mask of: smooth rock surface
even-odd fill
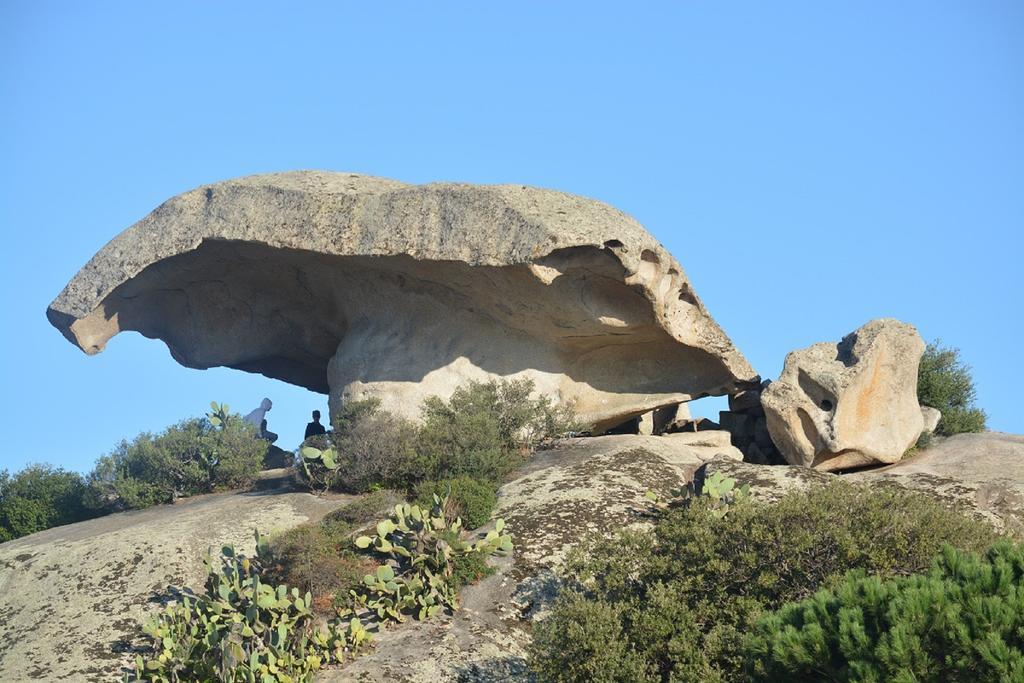
[[[789,492],[838,477],[851,482],[889,482],[920,491],[944,501],[965,506],[988,519],[995,526],[1024,536],[1024,436],[990,432],[975,434],[961,434],[946,438],[936,438],[931,445],[912,456],[893,465],[843,474],[824,472],[797,466],[763,466],[722,458],[713,459],[696,473],[696,484],[710,473],[717,471],[736,480],[738,484],[749,483],[754,497],[763,501],[772,501]]]
[[[923,431],[931,433],[935,431],[942,416],[941,411],[932,407],[926,406],[921,406],[922,417],[924,422]]]
[[[719,456],[734,460],[743,460],[743,453],[731,443],[731,434],[724,430],[702,430],[697,432],[687,431],[676,432],[663,435],[675,447],[684,446],[692,450],[703,459],[708,460]]]
[[[332,412],[345,400],[377,396],[392,411],[418,418],[421,401],[431,393],[445,397],[469,378],[531,377],[540,392],[575,405],[582,419],[600,430],[657,408],[703,396],[735,392],[756,378],[754,371],[707,312],[677,261],[633,218],[601,202],[559,192],[516,185],[487,186],[447,183],[411,186],[393,180],[343,173],[303,171],[247,177],[203,186],[170,199],[103,247],[68,284],[46,311],[52,324],[87,354],[99,353],[119,331],[132,330],[164,341],[177,361],[193,369],[226,366],[262,374],[329,394]]]
[[[824,470],[836,470],[896,462],[915,443],[922,431],[924,422],[917,400],[918,365],[925,346],[915,328],[893,319],[877,319],[869,322],[837,343],[820,343],[788,354],[781,377],[767,386],[761,396],[771,440],[789,463]]]
[[[888,480],[910,488],[920,490],[952,502],[962,503],[982,514],[996,525],[1024,537],[1024,436],[994,432],[984,432],[975,434],[960,434],[945,438],[935,437],[929,446],[908,458],[888,467],[851,473],[845,476],[854,481],[871,481]]]
[[[288,528],[320,517],[352,497],[319,498],[309,494],[278,491],[214,494],[188,499],[179,503],[113,515],[56,528],[0,544],[0,682],[36,680],[57,681],[120,680],[122,667],[132,664],[142,618],[158,608],[168,586],[201,588],[206,575],[201,558],[211,549],[216,553],[225,544],[232,544],[250,554],[254,552],[254,529],[264,533]]]

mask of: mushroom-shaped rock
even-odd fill
[[[925,345],[914,327],[893,319],[878,319],[868,323],[836,343],[820,343],[788,354],[781,377],[767,386],[761,397],[771,438],[789,463],[824,470],[836,470],[898,461],[920,436],[925,423],[917,399],[918,367]]]
[[[698,299],[679,264],[636,220],[603,203],[559,192],[516,185],[486,186],[444,183],[413,186],[386,179],[343,173],[305,171],[247,177],[204,186],[172,198],[107,244],[76,275],[47,310],[49,321],[87,354],[98,353],[117,332],[130,329],[165,342],[178,363],[194,368],[225,366],[266,375],[330,395],[332,414],[345,400],[379,397],[386,409],[417,417],[424,398],[432,394],[445,397],[464,381],[526,376],[543,393],[574,404],[582,419],[600,429],[660,407],[702,396],[734,392],[757,377]]]

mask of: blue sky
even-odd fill
[[[308,168],[361,172],[416,182],[439,180],[540,185],[601,199],[635,216],[680,260],[713,315],[764,377],[776,377],[789,350],[840,337],[873,317],[892,316],[915,324],[924,337],[959,347],[976,376],[979,398],[994,429],[1024,433],[1018,374],[1024,303],[1024,4],[1018,1],[906,2],[793,2],[539,3],[278,3],[235,2],[91,3],[6,0],[0,6],[0,275],[3,292],[0,417],[4,433],[0,469],[40,460],[83,471],[120,439],[201,413],[213,398],[248,412],[265,395],[276,400],[269,424],[292,447],[313,408],[326,408],[324,397],[261,377],[224,369],[197,371],[179,367],[161,343],[124,333],[91,359],[67,343],[45,320],[45,307],[95,250],[168,197],[201,184],[246,174]]]

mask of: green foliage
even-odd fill
[[[339,471],[336,450],[332,447],[318,448],[304,444],[299,450],[299,457],[296,462],[296,478],[308,488],[316,493],[321,493],[325,492],[335,485],[335,478]]]
[[[211,412],[207,414],[207,418],[212,426],[220,428],[225,426],[230,419],[230,408],[228,404],[218,404],[215,400],[210,403]]]
[[[790,494],[768,506],[740,497],[730,503],[725,515],[712,495],[698,496],[664,514],[652,532],[625,531],[610,539],[590,539],[570,554],[566,564],[569,587],[555,607],[552,618],[536,625],[532,662],[542,681],[580,680],[570,672],[597,671],[595,680],[620,681],[642,680],[703,681],[734,680],[743,669],[743,636],[763,613],[837,583],[851,569],[882,576],[906,575],[924,570],[944,543],[972,551],[986,548],[998,537],[988,524],[948,508],[926,495],[876,483],[873,487],[837,482]],[[608,638],[622,640],[613,647],[630,666],[621,670],[606,664]],[[592,612],[593,620],[576,619]]]
[[[357,527],[337,516],[329,516],[318,522],[300,525],[269,539],[261,558],[266,580],[273,583],[284,583],[311,594],[314,611],[324,615],[333,613],[337,595],[346,596],[361,584],[364,574],[376,570],[376,564],[368,558],[352,550],[352,539]]]
[[[316,627],[309,593],[303,594],[296,588],[268,585],[261,580],[259,559],[249,559],[226,545],[218,563],[207,557],[208,578],[203,595],[184,595],[179,603],[168,606],[145,625],[144,630],[150,639],[152,657],[137,656],[134,680],[155,681],[217,680],[235,682],[309,682],[322,666],[352,657],[370,641],[370,635],[358,619],[330,623],[325,630]],[[257,534],[257,547],[265,547]]]
[[[12,476],[6,470],[0,471],[0,543],[53,527],[83,520],[96,515],[83,503],[86,487],[81,475],[47,465],[31,464]]]
[[[488,564],[486,554],[481,552],[469,552],[467,553],[453,553],[450,559],[451,565],[451,573],[449,581],[456,590],[475,583],[495,573],[496,569]],[[455,542],[449,535],[442,535],[443,539],[450,543]]]
[[[493,553],[507,553],[512,551],[511,536],[502,533],[505,523],[499,519],[483,539],[472,542],[464,539],[460,520],[445,516],[445,499],[435,496],[432,507],[426,508],[406,503],[396,505],[393,514],[376,525],[375,534],[361,536],[355,539],[356,547],[371,552],[382,564],[375,573],[365,576],[363,590],[352,593],[359,606],[371,610],[378,618],[402,621],[410,614],[419,619],[427,619],[443,609],[454,610],[457,606],[459,584],[453,579],[455,568],[453,558],[460,555],[479,554],[485,557]]]
[[[450,517],[461,517],[468,529],[479,528],[488,522],[497,502],[497,495],[493,485],[489,482],[480,481],[469,476],[461,476],[453,479],[423,482],[415,486],[413,500],[422,507],[430,507],[435,495],[445,497],[452,509],[448,512]]]
[[[596,683],[652,683],[661,680],[647,659],[632,646],[631,639],[625,631],[628,622],[626,605],[606,601],[590,600],[579,594],[572,593],[562,598],[551,615],[534,628],[531,664],[539,680],[575,683],[584,681]]]
[[[530,398],[535,386],[530,380],[507,380],[484,383],[470,382],[458,388],[447,402],[434,396],[424,401],[422,426],[380,410],[378,400],[348,402],[334,419],[334,431],[328,436],[311,437],[303,444],[296,465],[296,478],[313,491],[339,490],[357,494],[380,488],[403,490],[416,495],[440,492],[429,488],[441,481],[465,481],[465,494],[453,487],[454,499],[467,519],[480,520],[491,511],[487,501],[504,477],[536,448],[578,427],[569,407],[554,407],[547,397]],[[467,480],[486,481],[492,492],[486,494]]]
[[[316,493],[331,489],[359,494],[379,488],[406,488],[419,477],[415,473],[415,444],[419,428],[411,421],[379,410],[379,400],[349,402],[335,419],[335,429],[331,434],[311,437],[303,443],[296,466],[297,479]],[[326,461],[323,454],[330,452]]]
[[[1001,542],[981,556],[946,547],[927,574],[889,580],[854,574],[833,588],[819,592],[807,600],[788,604],[761,619],[747,645],[748,666],[753,681],[875,681],[957,683],[1024,680],[1024,546]]]
[[[961,361],[959,349],[943,347],[937,341],[927,345],[919,366],[918,385],[918,397],[921,404],[939,409],[942,415],[936,430],[937,434],[946,436],[959,433],[984,431],[986,427],[986,413],[975,406],[976,392],[970,368]]]
[[[375,402],[363,402],[368,404],[358,409],[359,416],[343,422],[348,426],[333,433],[333,439],[338,455],[339,468],[334,479],[334,487],[352,493],[364,493],[376,487],[404,489],[421,476],[414,468],[416,455],[415,448],[418,431],[417,425],[410,420],[379,410]]]
[[[380,411],[380,400],[376,398],[362,400],[350,401],[343,404],[337,414],[332,417],[332,424],[333,434],[346,434],[361,420]]]
[[[242,488],[250,486],[259,474],[268,443],[258,438],[257,430],[237,415],[222,412],[216,417],[218,426],[206,418],[187,419],[157,435],[142,433],[131,442],[123,441],[108,455],[101,457],[88,478],[89,492],[86,503],[95,509],[107,511],[148,507],[155,504],[172,502],[177,498],[223,489]]]
[[[417,442],[418,467],[427,479],[444,479],[463,475],[497,483],[522,462],[532,449],[571,430],[575,425],[569,408],[553,408],[548,397],[529,398],[535,387],[530,379],[483,382],[471,382],[458,388],[447,402],[435,397],[428,398],[423,405],[424,423]]]

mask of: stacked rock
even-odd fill
[[[774,444],[768,431],[765,413],[761,403],[761,392],[771,381],[766,380],[759,385],[729,396],[729,410],[719,412],[721,428],[730,432],[732,444],[743,453],[745,462],[757,464],[785,464],[785,460]]]

